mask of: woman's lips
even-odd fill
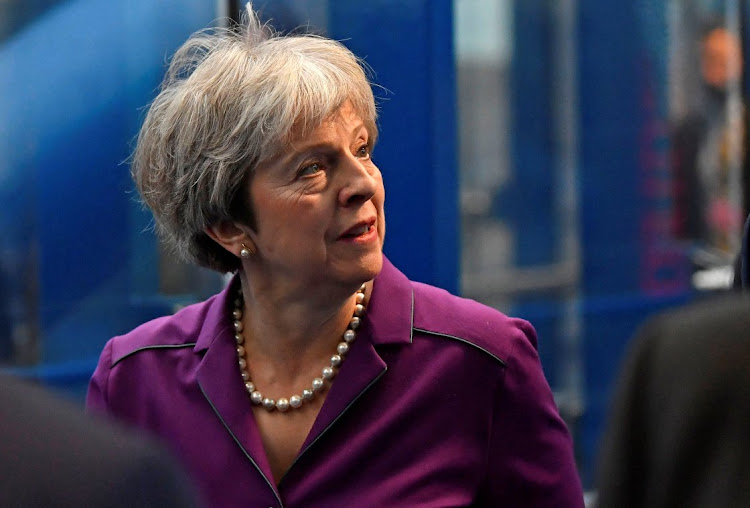
[[[369,231],[369,230],[372,226],[368,224],[364,224],[364,225],[359,226],[352,229],[347,232],[344,236],[358,236],[363,234]]]
[[[354,241],[368,241],[371,236],[377,236],[377,233],[374,220],[365,223],[361,223],[347,230],[340,238],[341,240]]]

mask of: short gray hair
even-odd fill
[[[223,273],[234,271],[241,267],[238,259],[207,236],[205,229],[222,221],[241,221],[253,227],[253,215],[243,189],[247,178],[258,164],[272,156],[295,135],[304,135],[321,124],[348,101],[363,119],[373,145],[377,137],[376,108],[366,65],[341,43],[313,34],[281,35],[261,23],[248,3],[242,27],[237,29],[208,29],[193,34],[173,56],[159,93],[151,105],[140,131],[132,160],[132,174],[142,198],[154,214],[157,230],[178,255],[187,260]]]

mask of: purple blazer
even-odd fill
[[[366,319],[297,458],[277,487],[274,483],[238,368],[230,314],[229,290],[166,317],[154,320],[107,342],[89,386],[87,406],[159,435],[183,462],[208,506],[288,507],[441,507],[446,506],[583,507],[582,491],[573,456],[571,438],[557,410],[537,355],[535,331],[528,322],[508,317],[488,307],[408,279],[385,259],[383,269],[375,280]]]

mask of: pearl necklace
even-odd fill
[[[245,353],[242,318],[242,293],[241,288],[234,302],[232,315],[240,372],[251,401],[255,405],[260,405],[268,411],[278,410],[284,412],[290,409],[297,409],[302,406],[303,402],[312,400],[316,393],[320,392],[326,387],[326,381],[330,382],[335,375],[350,347],[356,338],[356,329],[360,326],[365,310],[364,302],[366,285],[364,283],[356,293],[356,302],[354,312],[347,329],[342,336],[343,340],[337,345],[336,353],[330,357],[329,365],[323,368],[321,372],[321,377],[314,378],[310,386],[302,390],[301,395],[294,394],[288,398],[280,398],[276,400],[266,397],[258,390],[250,379],[245,358]]]

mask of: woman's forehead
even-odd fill
[[[374,124],[367,121],[367,113],[357,109],[350,101],[346,101],[343,105],[337,108],[321,120],[313,123],[311,119],[302,117],[297,120],[289,131],[285,135],[273,142],[266,145],[265,153],[260,158],[259,165],[264,165],[269,162],[290,156],[295,152],[304,151],[310,146],[324,142],[327,137],[332,138],[340,128],[348,129],[347,135],[351,136],[353,141],[362,135],[372,140]]]
[[[300,149],[304,150],[308,145],[313,145],[330,138],[331,139],[335,138],[341,135],[356,137],[360,135],[360,130],[368,131],[366,123],[359,112],[353,107],[351,103],[347,102],[316,125],[312,126],[303,124],[295,126],[289,136],[286,144],[291,146],[295,149]]]

